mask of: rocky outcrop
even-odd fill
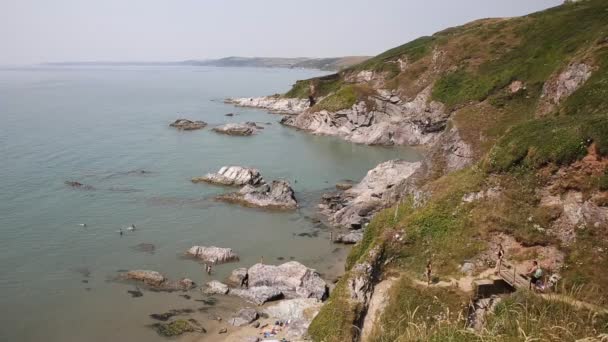
[[[427,87],[411,101],[406,101],[400,98],[396,92],[380,89],[377,94],[369,98],[370,102],[359,102],[348,109],[340,110],[334,113],[323,110],[318,112],[308,111],[294,117],[285,117],[281,122],[286,125],[309,131],[314,134],[338,136],[351,142],[374,145],[432,145],[444,129],[449,115],[442,104],[431,100],[431,87]]]
[[[283,293],[278,288],[269,286],[253,286],[246,289],[230,289],[229,294],[240,297],[254,304],[261,305],[269,301],[275,300],[283,298]]]
[[[555,110],[558,104],[573,93],[587,81],[591,77],[592,71],[592,67],[587,64],[578,62],[575,62],[568,65],[568,67],[560,73],[552,77],[548,80],[545,83],[542,90],[541,98],[537,112],[538,115],[545,115]]]
[[[278,266],[262,264],[259,263],[249,268],[244,275],[241,269],[234,270],[231,276],[230,284],[235,287],[240,286],[240,282],[247,274],[249,287],[247,289],[235,288],[230,289],[229,294],[241,297],[253,303],[260,305],[268,301],[283,298],[291,299],[298,298],[313,298],[317,300],[324,300],[328,293],[328,286],[315,269],[311,269],[296,261],[291,261]]]
[[[229,290],[229,288],[227,285],[220,282],[216,280],[212,280],[206,284],[206,287],[200,290],[205,294],[212,295],[219,294],[224,295],[228,294]]]
[[[159,272],[147,270],[133,270],[119,275],[118,279],[123,280],[129,280],[141,282],[151,289],[158,291],[188,291],[196,286],[192,280],[187,278],[183,278],[177,281],[171,281]]]
[[[391,298],[389,292],[392,287],[399,279],[391,277],[378,283],[374,288],[363,323],[361,335],[361,342],[370,341],[372,338],[372,331],[377,321],[382,315]]]
[[[269,286],[277,289],[281,291],[285,298],[315,298],[321,300],[326,298],[328,289],[325,281],[321,278],[320,274],[313,269],[308,268],[302,264],[296,261],[291,261],[277,266],[258,263],[248,269],[249,287],[264,286]]]
[[[247,268],[238,268],[234,270],[233,270],[226,280],[226,282],[229,286],[236,287],[240,286],[242,282],[242,280],[246,277],[247,273]]]
[[[192,246],[185,254],[203,261],[215,264],[224,263],[235,261],[239,261],[239,256],[230,248],[224,248],[212,246],[208,247],[202,246]]]
[[[322,305],[322,302],[314,298],[299,298],[295,299],[291,299],[279,301],[278,303],[267,307],[262,311],[271,317],[287,321],[306,320],[310,322],[318,312]]]
[[[238,106],[247,107],[252,107],[265,109],[271,112],[276,113],[293,115],[302,113],[309,108],[310,103],[308,99],[292,98],[288,98],[277,96],[265,96],[267,97],[245,98],[234,98],[226,99],[225,102]]]
[[[202,121],[193,121],[186,119],[178,119],[168,126],[177,128],[180,130],[195,130],[204,128],[208,124]]]
[[[238,166],[224,166],[216,173],[209,173],[202,177],[193,178],[191,182],[195,183],[204,182],[221,185],[234,186],[252,185],[257,186],[265,183],[260,171],[254,168]]]
[[[363,233],[364,235],[363,229],[358,229],[360,230],[350,231],[352,232],[338,234],[334,240],[335,243],[351,244],[355,244],[359,242],[363,239]]]
[[[244,187],[238,192],[221,195],[215,198],[221,201],[240,204],[247,206],[254,207],[271,209],[288,210],[296,209],[298,206],[294,191],[288,182],[283,180],[276,180],[269,184],[265,184],[258,187],[255,187],[248,185]]]
[[[234,136],[248,136],[252,135],[257,132],[260,128],[256,124],[252,122],[247,122],[245,123],[230,123],[219,126],[213,128],[213,131],[223,134]]]
[[[332,225],[355,229],[360,229],[368,222],[373,214],[393,203],[385,198],[385,194],[393,187],[397,184],[407,179],[422,166],[420,162],[409,162],[401,160],[392,160],[380,164],[373,169],[369,171],[362,181],[351,188],[341,193],[324,195],[322,201],[320,208],[324,214],[328,215],[329,221]]]
[[[248,325],[258,319],[259,316],[256,310],[252,308],[246,308],[238,311],[235,316],[234,316],[228,321],[231,325],[239,327]]]

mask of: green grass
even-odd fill
[[[339,342],[352,340],[353,335],[357,333],[356,327],[354,327],[354,323],[357,312],[360,308],[356,307],[349,301],[348,290],[346,287],[346,274],[337,284],[328,301],[323,305],[322,309],[313,320],[308,330],[308,334],[312,337],[314,341],[333,342]]]
[[[335,112],[344,109],[350,108],[357,102],[358,96],[353,85],[348,85],[343,87],[334,93],[328,96],[315,105],[312,110],[316,112],[317,111],[326,110],[330,112]]]
[[[472,70],[465,69],[446,74],[434,85],[433,98],[452,106],[485,99],[496,90],[501,89],[514,80],[521,80],[530,85],[542,84],[554,72],[567,64],[569,60],[592,42],[604,36],[608,21],[608,7],[603,0],[591,0],[559,7],[512,21],[521,40],[520,44],[508,52],[490,59]],[[599,88],[603,92],[605,88]]]
[[[453,332],[465,328],[466,309],[468,304],[468,298],[455,290],[447,288],[421,288],[414,286],[408,278],[403,277],[394,284],[389,293],[391,300],[380,318],[379,323],[371,334],[371,342],[413,341],[429,341],[436,332],[449,326],[454,328]]]
[[[306,80],[300,80],[296,82],[288,92],[284,94],[284,97],[291,98],[307,98],[310,94],[310,84],[314,82],[316,90],[316,97],[323,97],[339,90],[344,84],[338,73]]]
[[[583,157],[586,153],[586,148],[592,142],[596,144],[601,154],[608,154],[608,114],[600,114],[599,115],[579,117],[566,116],[532,120],[516,126],[511,129],[498,141],[489,154],[488,162],[490,171],[508,171],[520,166],[536,168],[552,163],[559,165],[565,165]]]
[[[424,56],[428,53],[435,39],[434,37],[424,36],[402,45],[386,51],[377,56],[355,66],[351,69],[357,71],[364,70],[383,71],[390,70],[394,73],[394,69],[391,70],[391,63],[386,62],[396,62],[399,58],[406,57],[409,63],[413,63]]]

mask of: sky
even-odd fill
[[[428,35],[445,28],[462,24],[478,18],[518,16],[558,5],[564,0],[308,0],[304,1],[284,0],[0,0],[0,64],[25,64],[68,61],[174,61],[232,56],[297,57],[327,57],[353,55],[374,55],[423,35]]]

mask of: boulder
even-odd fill
[[[217,294],[221,294],[223,295],[228,294],[229,290],[228,286],[216,280],[212,280],[206,284],[206,288],[203,288],[201,291],[205,294],[212,295]]]
[[[248,270],[249,282],[249,287],[264,286],[269,286],[278,289],[287,299],[296,298],[315,298],[323,301],[327,296],[328,290],[327,285],[318,272],[305,266],[297,261],[291,261],[278,266],[261,264],[259,263],[254,265]]]
[[[231,289],[229,292],[230,295],[234,295],[242,298],[257,305],[261,305],[269,301],[270,301],[282,298],[283,296],[282,292],[278,289],[274,287],[264,286],[253,286],[246,289]]]
[[[155,271],[145,270],[134,270],[128,271],[125,275],[125,279],[140,281],[149,286],[159,286],[164,283],[167,279],[160,273]]]
[[[195,287],[196,285],[190,278],[183,278],[177,281],[171,281],[160,273],[155,271],[145,270],[132,270],[120,275],[118,279],[131,280],[142,282],[150,288],[157,291],[186,291]]]
[[[167,323],[156,323],[152,325],[159,335],[163,336],[168,337],[178,336],[184,333],[191,332],[203,332],[206,330],[199,325],[201,324],[195,324],[195,321],[189,320],[181,319]]]
[[[241,284],[243,279],[246,277],[247,273],[247,268],[237,268],[231,272],[230,276],[226,279],[226,283],[230,286],[235,287],[239,287]]]
[[[191,180],[195,183],[204,182],[221,185],[236,186],[250,185],[257,186],[265,183],[260,171],[254,168],[238,166],[224,166],[216,173],[210,173],[202,177],[196,177]]]
[[[318,299],[312,298],[299,298],[295,299],[282,300],[275,304],[267,307],[262,311],[269,316],[277,319],[294,321],[299,320],[305,320],[310,322],[318,312],[323,304]]]
[[[179,129],[182,130],[195,130],[204,128],[208,124],[202,121],[193,121],[186,119],[178,119],[169,125],[170,127],[174,127]]]
[[[230,123],[215,127],[213,130],[218,133],[235,136],[248,136],[252,135],[258,131],[258,128],[256,124],[251,122],[244,123]]]
[[[258,314],[256,310],[252,308],[246,308],[238,311],[236,315],[229,320],[229,323],[234,326],[238,326],[239,327],[247,325],[258,319]]]
[[[240,204],[247,206],[272,209],[289,210],[296,209],[298,206],[294,191],[288,182],[283,180],[274,180],[271,185],[266,184],[258,187],[257,188],[249,185],[245,186],[238,192],[221,195],[217,197],[217,200]]]
[[[239,260],[239,256],[230,248],[224,248],[212,246],[208,247],[202,246],[193,246],[185,253],[188,255],[194,257],[203,261],[215,264],[225,263]]]
[[[353,181],[347,180],[339,182],[335,185],[335,186],[337,190],[347,190],[353,187]]]
[[[362,240],[363,236],[364,233],[362,229],[358,229],[360,230],[353,231],[346,233],[338,234],[334,240],[335,243],[351,244],[355,244]]]

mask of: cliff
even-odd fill
[[[363,239],[353,248],[346,265],[347,271],[308,330],[314,341],[344,341],[355,340],[384,341],[434,340],[439,341],[558,340],[599,339],[608,333],[608,317],[604,310],[572,303],[590,303],[605,308],[608,304],[608,213],[608,2],[601,0],[576,1],[518,18],[480,20],[414,40],[333,75],[297,82],[289,92],[272,100],[300,104],[282,120],[283,124],[318,134],[332,135],[357,143],[385,145],[421,145],[428,151],[421,165],[396,166],[408,171],[401,178],[386,169],[400,163],[380,165],[369,173],[362,184],[385,184],[384,188],[367,197],[353,191],[324,197],[324,210],[332,223],[350,229],[363,230]],[[570,300],[553,300],[524,291],[502,296],[476,332],[466,329],[474,281],[490,280],[499,243],[504,246],[508,261],[521,273],[536,259],[547,273],[561,276],[556,296]],[[433,264],[432,286],[427,286],[423,274],[428,260]],[[311,95],[315,101],[308,109],[303,104]],[[377,182],[384,175],[394,181]],[[363,204],[359,198],[372,198]]]

